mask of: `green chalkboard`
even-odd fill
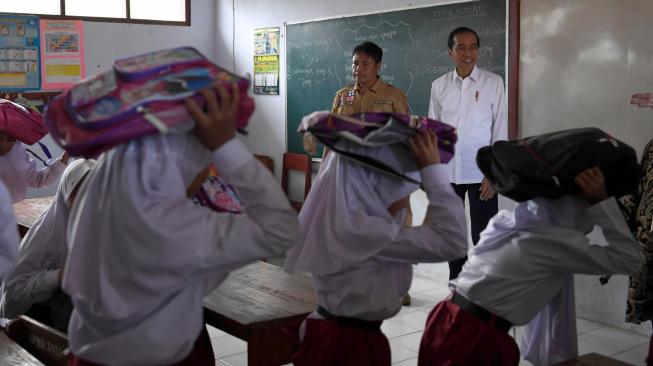
[[[292,24],[286,24],[287,108],[287,131],[288,151],[303,153],[302,138],[296,131],[303,116],[318,110],[330,110],[335,92],[342,87],[352,83],[351,70],[351,52],[356,45],[367,40],[377,43],[384,51],[381,75],[384,80],[400,88],[407,95],[413,115],[427,115],[432,81],[454,68],[448,55],[447,38],[450,31],[459,26],[468,26],[479,34],[481,47],[478,65],[482,68],[495,72],[505,79],[506,29],[506,0],[482,0],[469,2],[380,13]]]

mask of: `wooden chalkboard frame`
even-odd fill
[[[508,21],[506,34],[508,51],[506,76],[507,82],[508,118],[509,124],[508,131],[509,139],[515,139],[520,137],[520,132],[518,119],[519,113],[519,65],[520,43],[520,6],[521,0],[506,0],[506,9]],[[350,14],[339,16],[289,22],[284,22],[284,48],[287,54],[287,26],[295,24],[359,16],[427,7],[431,7],[441,5],[447,5],[448,3],[443,4],[433,4],[414,7],[407,7],[395,9],[390,9],[379,12],[375,12],[356,14]],[[286,95],[284,99],[285,125],[285,135],[288,136],[288,99]],[[287,55],[283,56],[283,68],[287,71],[288,64]],[[288,82],[286,77],[283,82],[287,94]],[[286,141],[286,151],[288,151],[288,141]]]

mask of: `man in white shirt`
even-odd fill
[[[503,78],[493,73],[480,69],[476,65],[479,54],[480,39],[474,30],[466,27],[455,28],[449,35],[448,40],[449,54],[455,65],[455,69],[435,80],[432,85],[428,117],[448,124],[456,128],[458,135],[454,158],[449,162],[450,178],[455,191],[464,202],[466,193],[469,199],[472,241],[474,245],[478,242],[480,234],[486,226],[488,222],[498,211],[498,201],[494,190],[484,178],[476,164],[476,155],[479,148],[492,144],[497,141],[507,139],[507,119]],[[463,258],[449,262],[450,272],[450,279],[456,278],[467,258]]]

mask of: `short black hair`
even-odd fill
[[[463,26],[457,28],[450,32],[450,33],[448,37],[448,47],[449,49],[453,49],[454,45],[454,36],[458,34],[465,33],[471,33],[475,35],[477,40],[477,46],[480,47],[480,39],[478,35],[475,31],[470,28]]]
[[[353,56],[358,53],[364,53],[368,55],[377,63],[382,61],[383,52],[381,48],[373,42],[365,41],[355,47],[352,53],[352,57]]]

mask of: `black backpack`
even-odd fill
[[[513,141],[499,141],[490,146],[479,149],[476,160],[479,168],[500,194],[521,202],[537,197],[557,198],[566,195],[575,195],[580,193],[580,188],[574,183],[574,177],[583,170],[594,167],[599,167],[604,175],[608,194],[618,197],[635,192],[640,178],[640,173],[635,150],[631,147],[597,128],[578,128],[535,136]]]

